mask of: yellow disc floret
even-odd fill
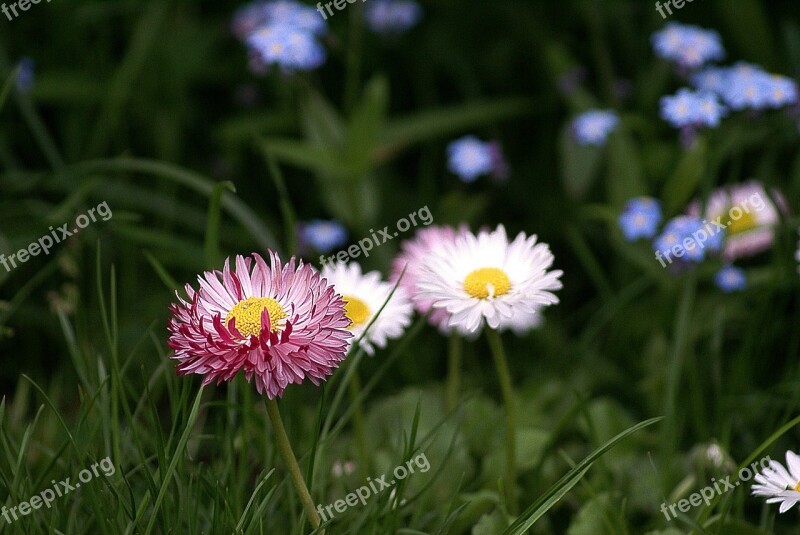
[[[225,319],[225,325],[227,326],[231,319],[235,318],[235,327],[244,337],[257,336],[260,334],[262,327],[261,320],[262,312],[266,309],[268,313],[271,327],[271,332],[278,332],[280,327],[279,321],[285,319],[287,315],[281,306],[275,299],[266,297],[251,297],[237,303],[229,312]]]
[[[346,328],[351,329],[355,326],[366,322],[370,319],[371,312],[366,303],[362,300],[352,296],[343,296],[343,300],[345,304],[345,313],[351,324]]]
[[[732,219],[730,224],[727,229],[730,234],[739,234],[753,229],[758,226],[758,222],[753,214],[742,209],[741,212],[742,216],[735,220]]]
[[[475,270],[469,273],[466,277],[464,283],[464,290],[473,297],[483,299],[500,296],[505,294],[511,289],[511,283],[508,276],[503,270],[497,268],[488,267]]]

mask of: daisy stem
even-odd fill
[[[457,405],[460,387],[460,377],[462,354],[462,347],[461,338],[457,333],[452,332],[449,339],[448,364],[447,404],[447,410],[451,411],[455,409]]]
[[[301,502],[308,515],[312,525],[315,529],[320,526],[321,520],[315,508],[295,455],[285,430],[276,399],[271,400],[267,399],[266,404],[267,411],[276,436],[278,448],[288,468],[295,488],[299,496]],[[324,531],[319,532],[324,535]]]
[[[360,398],[361,396],[361,384],[357,369],[354,369],[352,378],[349,384],[349,390],[351,401],[354,405],[354,411],[353,422],[355,438],[360,460],[360,472],[364,480],[369,474],[369,458],[366,437],[364,413]]]
[[[516,417],[515,403],[511,378],[504,349],[501,338],[498,332],[492,329],[487,329],[487,337],[495,364],[503,398],[506,415],[506,452],[507,456],[506,477],[504,483],[507,509],[512,516],[517,513],[516,490]]]

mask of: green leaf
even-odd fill
[[[638,423],[605,443],[580,462],[558,481],[540,498],[524,511],[514,523],[505,531],[503,535],[519,535],[526,532],[530,527],[577,484],[594,462],[602,456],[619,442],[637,431],[662,420],[664,417],[657,417]]]
[[[563,128],[560,138],[561,176],[566,191],[574,200],[580,200],[584,198],[596,180],[599,174],[599,170],[604,152],[602,148],[590,145],[578,145],[571,134],[569,126]]]
[[[351,118],[347,134],[346,160],[354,171],[354,175],[361,176],[369,170],[375,146],[385,123],[389,97],[388,83],[384,77],[376,77],[367,86],[362,100],[354,111]]]
[[[532,114],[538,108],[529,98],[508,98],[486,102],[472,102],[457,106],[424,111],[413,115],[391,121],[383,132],[380,153],[393,153],[410,145],[423,141],[456,134],[465,130],[504,119]]]
[[[609,136],[607,145],[608,155],[608,177],[607,181],[609,201],[614,207],[621,207],[630,198],[647,194],[643,181],[642,166],[639,157],[639,149],[622,126]]]
[[[665,213],[670,214],[677,213],[690,200],[705,172],[707,159],[707,143],[702,137],[698,137],[696,141],[684,154],[672,175],[664,186],[661,198],[665,204]]]

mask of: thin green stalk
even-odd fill
[[[278,406],[277,401],[273,400],[266,400],[266,408],[275,433],[277,444],[282,457],[288,468],[295,488],[302,504],[314,528],[319,528],[321,520],[315,508],[301,471],[285,430]],[[324,531],[319,532],[324,535]]]
[[[448,375],[446,405],[448,411],[454,410],[458,403],[460,387],[460,380],[462,353],[462,341],[461,336],[454,332],[450,336],[449,340],[448,363]]]
[[[344,97],[345,97],[344,108],[346,113],[351,112],[357,102],[358,96],[358,91],[361,74],[361,54],[363,31],[363,17],[361,7],[357,4],[350,9],[349,32],[349,40]]]
[[[506,474],[504,485],[507,510],[514,516],[517,512],[516,487],[516,413],[512,382],[508,367],[507,360],[501,338],[498,332],[492,329],[487,329],[487,337],[493,357],[498,376],[504,403],[506,415],[506,453],[507,457]]]
[[[360,458],[359,463],[359,472],[365,481],[370,472],[369,461],[369,454],[367,446],[365,420],[361,398],[361,384],[357,369],[354,369],[353,376],[349,384],[349,390],[351,401],[354,406],[354,416],[353,423],[356,443]]]

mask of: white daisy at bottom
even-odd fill
[[[791,451],[787,451],[785,456],[788,469],[778,462],[771,459],[768,467],[754,477],[757,484],[752,485],[752,494],[756,496],[763,496],[768,497],[765,503],[780,503],[779,512],[783,513],[787,511],[800,501],[800,456]]]
[[[389,339],[399,338],[410,324],[413,311],[412,305],[402,288],[398,288],[392,296],[393,284],[382,281],[380,272],[374,271],[364,274],[359,264],[352,262],[348,264],[342,263],[326,264],[320,273],[344,299],[346,316],[352,323],[346,328],[353,333],[352,343],[359,338],[379,311],[380,313],[361,341],[360,346],[370,355],[374,354],[374,346],[381,348],[385,347]],[[384,302],[386,305],[381,312]]]
[[[510,328],[518,332],[534,327],[538,322],[541,309],[559,301],[552,291],[562,288],[560,280],[563,271],[547,271],[555,260],[547,244],[538,243],[535,235],[528,237],[522,232],[510,243],[504,227],[500,224],[495,231],[481,231],[476,235],[466,232],[443,244],[431,254],[420,273],[417,283],[418,290],[431,300],[434,308],[445,309],[450,314],[449,325],[463,332],[476,333],[486,324],[493,329],[503,330]]]

